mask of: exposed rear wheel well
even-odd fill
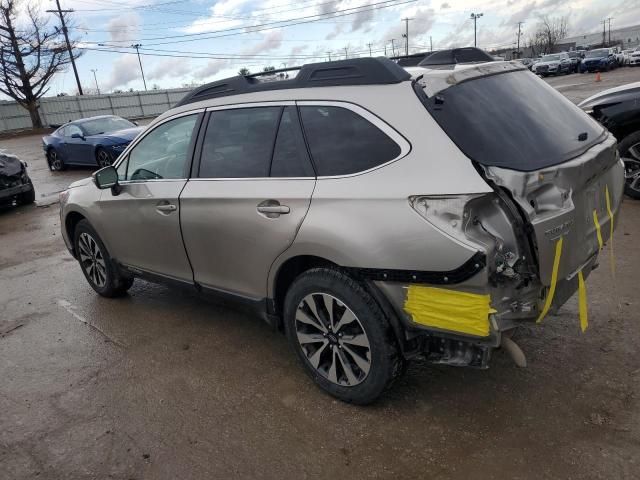
[[[278,315],[282,315],[284,302],[285,297],[290,286],[299,275],[308,270],[321,267],[338,267],[335,263],[321,257],[306,255],[290,258],[280,267],[275,280],[274,292],[275,310]]]
[[[78,223],[85,218],[83,215],[77,212],[70,212],[67,216],[65,220],[65,227],[67,235],[70,240],[72,244],[72,248],[74,249],[74,256],[75,254],[75,245],[73,245],[75,235],[75,229]]]

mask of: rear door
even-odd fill
[[[315,183],[315,174],[308,156],[294,103],[287,102],[268,106],[256,104],[215,109],[210,112],[199,154],[199,164],[180,197],[181,221],[184,242],[193,267],[195,281],[206,289],[221,290],[257,300],[266,297],[268,272],[274,260],[291,245],[307,212]]]
[[[167,119],[150,130],[132,147],[117,167],[121,191],[116,195],[110,190],[103,190],[98,205],[101,213],[94,218],[99,222],[98,229],[110,252],[119,262],[138,270],[171,279],[192,283],[192,271],[183,245],[180,228],[180,211],[179,196],[186,183],[202,113],[188,113]]]

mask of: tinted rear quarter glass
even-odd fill
[[[562,163],[583,153],[592,146],[604,139],[606,130],[561,94],[534,75],[526,71],[518,71],[489,76],[462,82],[426,99],[422,96],[432,116],[465,155],[483,165],[500,167],[522,171],[532,171]]]
[[[401,150],[399,146],[381,130],[364,118],[349,109],[332,106],[304,106],[300,108],[304,130],[315,167],[319,176],[330,176],[351,174],[361,172],[378,166],[394,159],[400,154]]]

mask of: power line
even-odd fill
[[[419,0],[406,0],[398,2],[397,0],[383,0],[376,3],[318,14],[270,22],[254,25],[245,25],[219,30],[212,32],[206,32],[168,36],[143,38],[145,42],[156,40],[160,40],[193,37],[199,37],[182,40],[176,40],[172,42],[159,42],[150,45],[157,45],[195,41],[233,35],[242,34],[253,33],[266,30],[316,22],[324,19],[328,16],[332,18],[346,16],[379,9],[387,8],[415,2]],[[132,39],[124,40],[113,40],[112,43],[126,43],[138,40]],[[212,33],[219,34],[217,33],[233,32],[238,30],[245,30],[240,32],[232,33],[225,35],[208,35]],[[106,43],[110,40],[102,40],[97,43]],[[285,23],[285,25],[277,25]]]

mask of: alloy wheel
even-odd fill
[[[640,194],[640,142],[629,147],[624,158],[623,158],[625,170],[625,180],[628,188]]]
[[[342,386],[350,387],[360,384],[367,376],[371,367],[371,346],[365,330],[356,315],[343,303],[333,296],[325,293],[312,293],[303,298],[296,311],[295,318],[296,336],[303,353],[313,368],[321,375],[332,383]]]
[[[79,237],[78,243],[80,262],[88,277],[99,288],[106,286],[107,275],[105,259],[99,246],[93,237],[84,231]]]
[[[62,162],[57,153],[55,150],[50,150],[49,153],[49,162],[51,166],[52,170],[58,171],[62,169]]]
[[[109,154],[104,150],[99,150],[97,154],[98,162],[100,168],[106,167],[111,165],[111,158]]]

